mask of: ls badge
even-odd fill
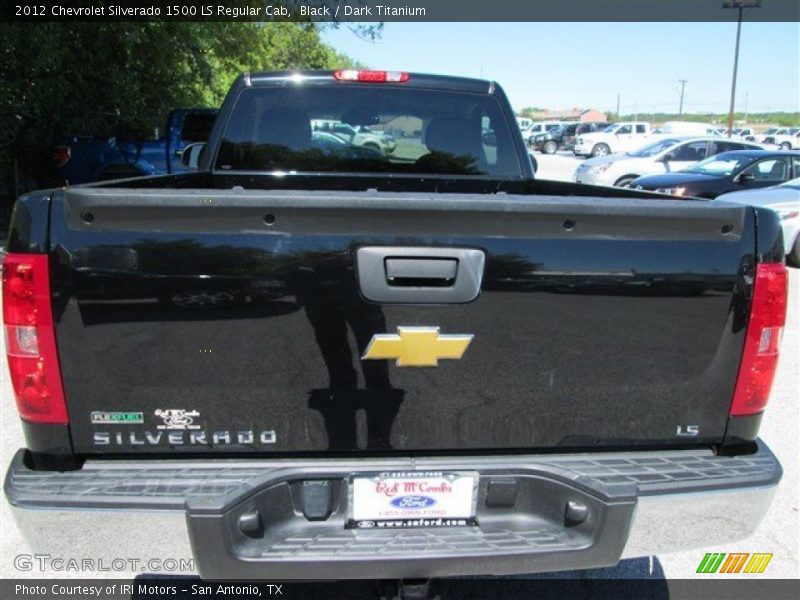
[[[378,360],[395,359],[398,367],[437,367],[439,359],[461,359],[474,336],[468,334],[440,335],[438,327],[397,327],[397,334],[374,334],[361,360]]]

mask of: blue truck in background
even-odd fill
[[[209,108],[179,108],[170,112],[167,122],[164,137],[152,140],[133,140],[120,137],[70,137],[56,147],[54,153],[55,166],[59,176],[66,184],[76,184],[97,181],[142,176],[180,173],[192,170],[181,162],[182,149],[190,143],[207,141],[218,110]]]

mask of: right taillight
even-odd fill
[[[780,340],[785,322],[788,300],[788,273],[784,264],[757,264],[749,321],[747,328],[745,342],[730,414],[736,416],[755,414],[764,410],[768,400],[778,361]]]

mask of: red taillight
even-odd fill
[[[336,70],[333,75],[335,79],[343,81],[353,81],[377,83],[396,82],[401,83],[409,81],[409,74],[405,72],[386,71],[362,70],[349,69],[345,70]]]
[[[12,387],[14,391],[19,413],[26,420],[39,423],[69,423],[65,402],[56,347],[50,296],[48,255],[8,253],[3,262],[3,318],[5,327],[6,347]]]
[[[54,159],[55,167],[58,168],[62,167],[70,160],[71,156],[71,148],[68,146],[56,146],[54,150]]]
[[[767,403],[778,361],[780,340],[785,320],[788,301],[788,273],[784,264],[757,264],[753,295],[743,354],[741,361],[730,414],[736,416],[754,414],[763,411]]]

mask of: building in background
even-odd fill
[[[548,110],[532,112],[530,118],[537,121],[546,120],[583,122],[603,122],[607,121],[607,116],[605,113],[593,108],[585,109],[574,107],[575,108],[564,110]]]

